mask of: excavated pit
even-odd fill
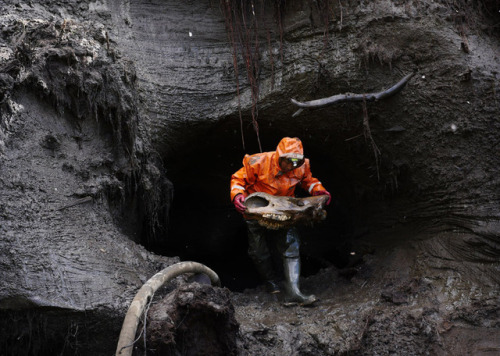
[[[148,247],[160,253],[164,251],[178,255],[184,260],[196,260],[211,266],[220,274],[223,285],[236,291],[261,284],[247,253],[247,240],[244,222],[240,214],[236,212],[229,198],[229,182],[231,174],[240,168],[245,153],[257,153],[255,134],[250,130],[246,131],[247,145],[246,150],[242,149],[241,136],[232,122],[227,122],[229,128],[219,127],[209,130],[210,134],[204,135],[190,142],[186,142],[176,150],[178,154],[166,160],[169,176],[174,186],[174,197],[171,212],[169,236],[165,243],[156,240]],[[331,135],[327,142],[317,139],[315,135],[303,133],[308,130],[307,122],[299,122],[295,125],[277,129],[266,129],[261,141],[264,150],[275,150],[277,144],[284,134],[300,137],[304,144],[306,157],[310,158],[313,175],[321,180],[333,196],[333,202],[327,209],[327,218],[313,226],[300,226],[302,241],[303,275],[307,276],[316,273],[319,269],[331,266],[339,268],[350,267],[362,258],[365,246],[357,246],[357,240],[366,234],[375,232],[382,226],[391,225],[401,204],[411,204],[405,201],[404,193],[413,189],[405,180],[404,173],[399,177],[398,188],[383,185],[376,179],[375,161],[366,142],[348,142],[340,135]],[[369,211],[374,207],[384,207],[389,221],[372,222]],[[398,206],[387,208],[387,200],[393,199],[398,193],[401,197]],[[309,194],[299,189],[296,195],[305,197]],[[269,126],[263,117],[260,125]],[[360,109],[359,105],[353,105],[353,109]],[[353,119],[353,127],[359,124]]]

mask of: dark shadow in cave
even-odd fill
[[[250,259],[247,254],[247,242],[245,226],[242,217],[235,210],[229,198],[229,182],[231,174],[240,168],[244,153],[241,143],[241,138],[237,130],[226,128],[212,134],[208,132],[202,137],[197,137],[195,142],[185,142],[176,151],[176,156],[166,159],[167,175],[174,185],[174,198],[171,210],[169,231],[166,238],[156,240],[147,247],[157,253],[172,256],[178,256],[183,260],[193,260],[207,265],[218,273],[224,286],[236,291],[256,287],[261,283]],[[342,268],[354,263],[350,252],[355,250],[355,240],[363,230],[357,219],[353,202],[353,179],[346,174],[350,170],[337,167],[336,158],[326,155],[323,145],[307,135],[301,135],[297,132],[269,132],[260,136],[264,151],[274,150],[282,136],[297,136],[304,142],[305,154],[311,161],[313,175],[320,179],[334,197],[332,204],[327,208],[328,215],[326,220],[313,227],[300,227],[302,242],[301,248],[303,277],[314,274],[320,269],[331,266]],[[248,142],[246,151],[250,154],[259,152],[256,143]],[[298,191],[297,195],[307,196],[307,193]]]

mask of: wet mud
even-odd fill
[[[148,313],[147,330],[148,335],[146,345],[147,354],[156,355],[195,354],[218,355],[237,355],[236,338],[239,326],[235,318],[235,310],[230,298],[231,293],[228,289],[214,288],[206,284],[193,283],[182,286],[151,307]]]

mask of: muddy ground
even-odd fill
[[[0,3],[0,271],[0,355],[113,355],[125,312],[140,286],[160,270],[182,259],[203,262],[220,274],[223,288],[215,288],[180,277],[159,292],[150,306],[146,338],[136,342],[137,353],[184,355],[489,355],[500,354],[500,202],[498,194],[500,186],[500,58],[498,1],[359,1],[317,2],[289,1],[284,9],[280,31],[273,2],[256,4],[261,49],[253,73],[259,78],[258,121],[262,150],[273,150],[282,136],[300,136],[313,171],[335,197],[326,220],[312,228],[302,227],[303,290],[320,298],[315,307],[283,307],[280,296],[266,295],[246,254],[246,239],[242,220],[229,202],[228,179],[239,168],[243,155],[260,150],[252,119],[252,83],[241,56],[235,69],[222,5],[213,1],[46,1],[42,3],[11,0]],[[289,99],[310,100],[342,93],[371,93],[390,87],[408,73],[416,73],[401,92],[386,100],[369,104],[346,103],[293,115],[297,110]]]

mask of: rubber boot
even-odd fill
[[[272,262],[268,259],[259,261],[255,263],[256,268],[261,278],[264,280],[265,284],[266,291],[272,294],[280,293],[279,285],[275,278],[274,267],[273,269]]]
[[[302,294],[299,288],[300,268],[301,264],[299,258],[284,258],[283,261],[285,277],[285,283],[287,295],[286,294],[285,305],[291,305],[296,304],[305,305],[309,305],[318,300],[314,295],[309,295],[309,296]]]

